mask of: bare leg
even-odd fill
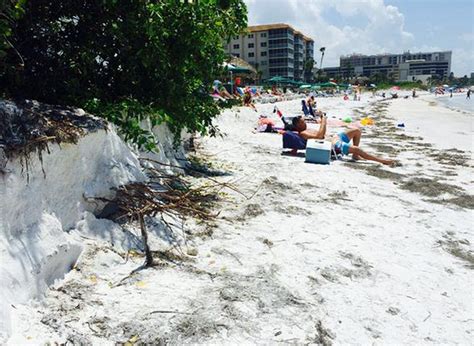
[[[353,141],[354,146],[359,146],[361,137],[361,131],[358,129],[354,128],[346,131],[345,132],[349,139]]]
[[[367,153],[358,147],[356,146],[352,146],[349,148],[349,152],[353,154],[353,156],[359,156],[367,160],[374,161],[387,165],[391,165],[395,163],[395,161],[394,160],[384,159],[377,157]]]
[[[361,135],[361,131],[358,129],[350,129],[345,132],[349,139],[353,141],[353,145],[356,147],[358,147],[360,143]],[[353,156],[352,156],[354,160],[358,160],[359,158],[359,154],[353,153]]]

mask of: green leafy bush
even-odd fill
[[[8,38],[12,35],[12,29],[14,26],[16,20],[20,17],[23,12],[23,6],[26,0],[0,0],[0,76],[4,74],[7,67],[8,66],[4,63],[4,59],[7,55],[7,51],[14,48]]]
[[[140,121],[148,118],[155,124],[165,122],[175,134],[179,135],[182,129],[204,133],[213,133],[212,119],[219,113],[219,108],[208,95],[213,78],[221,73],[224,56],[222,41],[246,28],[246,7],[242,0],[175,1],[127,0],[68,0],[58,1],[34,0],[24,4],[25,15],[18,19],[11,31],[10,41],[19,53],[9,49],[4,60],[9,65],[16,65],[20,55],[24,63],[23,69],[9,70],[0,76],[0,81],[5,93],[13,97],[30,98],[49,103],[70,105],[82,107],[119,125],[127,139],[151,149],[151,136],[139,128]]]

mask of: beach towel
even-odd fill
[[[298,133],[290,131],[286,131],[283,135],[282,137],[283,143],[283,148],[286,149],[295,149],[302,150],[306,149],[306,147],[307,141],[301,137]]]

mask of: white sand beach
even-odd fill
[[[143,256],[131,255],[125,260],[115,247],[90,235],[101,229],[118,227],[87,212],[81,227],[75,226],[79,233],[96,227],[82,239],[84,250],[75,268],[47,290],[44,297],[15,305],[11,310],[10,344],[35,344],[49,342],[112,344],[119,342],[237,344],[311,343],[334,344],[472,344],[474,330],[473,303],[474,238],[473,233],[473,114],[451,110],[437,104],[433,96],[425,94],[416,99],[377,100],[364,94],[361,102],[330,98],[317,99],[319,107],[332,118],[372,116],[376,125],[364,127],[361,146],[369,152],[399,160],[402,166],[392,168],[369,162],[352,162],[347,157],[327,165],[307,164],[303,157],[282,155],[282,137],[278,134],[253,132],[259,114],[272,115],[274,104],[257,105],[258,113],[243,107],[225,110],[217,120],[223,136],[199,139],[196,156],[211,163],[214,169],[229,173],[216,179],[233,183],[247,197],[228,189],[218,207],[220,214],[213,227],[188,223],[180,240],[168,239],[157,231],[152,232],[151,244],[178,244],[187,257],[182,261],[169,262],[166,266],[143,270],[121,284],[115,285],[143,262]],[[300,113],[300,100],[276,103],[284,114]],[[338,128],[329,128],[331,134]]]

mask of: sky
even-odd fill
[[[332,67],[339,66],[339,56],[354,53],[369,54],[415,52],[443,51],[452,50],[452,71],[456,77],[460,77],[474,72],[474,0],[244,0],[247,4],[249,25],[276,23],[286,23],[315,40],[315,55],[318,68],[320,64],[320,47],[326,47],[323,63],[323,67]]]

